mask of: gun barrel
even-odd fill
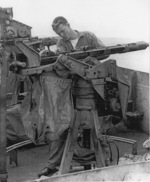
[[[114,54],[121,53],[125,53],[129,52],[142,50],[146,49],[149,45],[149,44],[143,41],[140,41],[140,42],[125,44],[119,44],[115,46],[110,46],[102,48],[89,50],[85,51],[79,51],[67,53],[61,53],[73,58],[78,59],[84,59],[89,56],[97,58],[98,60],[102,60],[108,57],[109,55]],[[42,58],[41,65],[44,65],[49,63],[50,62],[55,62],[57,58],[57,56],[53,56],[55,57],[48,57]]]
[[[124,54],[124,52],[128,52],[142,50],[146,49],[149,45],[148,43],[141,41],[140,42],[125,44],[124,43],[125,49],[123,52]]]
[[[146,49],[149,45],[149,44],[143,41],[140,41],[140,42],[125,44],[119,44],[115,46],[110,46],[98,49],[96,49],[85,51],[76,52],[68,53],[68,56],[74,57],[75,58],[77,54],[80,58],[80,56],[84,58],[85,54],[87,56],[102,56],[107,55],[120,53],[124,53],[128,52],[141,50]]]

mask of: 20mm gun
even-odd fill
[[[109,46],[104,48],[88,50],[87,51],[88,47],[83,47],[83,49],[82,51],[70,52],[71,53],[65,52],[58,55],[49,57],[50,56],[45,57],[41,57],[40,64],[37,65],[29,62],[31,60],[27,60],[27,64],[28,66],[20,71],[20,74],[25,75],[39,74],[45,71],[49,71],[53,69],[55,67],[56,69],[56,63],[55,63],[58,58],[59,57],[63,57],[62,55],[66,56],[72,60],[71,62],[73,62],[79,64],[80,61],[80,65],[78,68],[79,70],[81,65],[87,69],[90,67],[91,69],[91,64],[90,66],[87,64],[79,60],[85,59],[87,57],[93,57],[100,61],[109,57],[109,55],[113,54],[124,53],[135,51],[143,50],[147,48],[150,45],[147,43],[142,41],[140,42],[125,44],[121,44],[114,46]],[[27,46],[23,43],[20,44],[24,45],[25,47]],[[38,61],[34,59],[35,62],[39,62]],[[30,66],[30,65],[34,65],[35,66]]]

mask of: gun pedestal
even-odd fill
[[[94,95],[94,91],[91,84],[85,80],[81,78],[80,78],[74,82],[73,89],[73,93],[75,97],[75,105],[74,118],[71,123],[69,132],[67,138],[63,155],[59,171],[59,174],[64,174],[69,172],[72,159],[73,159],[74,149],[76,148],[78,135],[79,133],[79,127],[82,126],[84,131],[85,136],[86,140],[87,141],[83,141],[84,148],[89,148],[91,149],[93,145],[93,147],[94,155],[95,153],[96,165],[98,167],[102,167],[106,166],[106,164],[105,160],[107,155],[104,153],[106,152],[104,147],[102,147],[103,140],[101,132],[100,123],[98,119],[98,115],[96,109],[95,99]],[[89,138],[86,138],[86,134],[88,137]],[[88,135],[89,133],[91,135],[89,136]],[[91,142],[89,141],[91,138]]]

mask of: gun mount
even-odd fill
[[[142,41],[140,42],[110,46],[98,49],[91,47],[82,47],[81,50],[76,51],[72,52],[64,52],[50,56],[41,56],[37,50],[37,46],[39,49],[43,39],[39,39],[38,37],[31,37],[31,27],[12,19],[13,15],[12,8],[0,8],[0,13],[1,17],[0,22],[0,38],[1,38],[0,42],[2,46],[10,56],[8,60],[2,60],[10,62],[10,70],[18,74],[25,76],[34,76],[39,75],[45,72],[54,71],[62,76],[59,71],[60,67],[69,71],[69,74],[76,75],[80,76],[83,79],[91,83],[96,92],[102,99],[97,102],[102,103],[97,107],[101,108],[99,109],[99,116],[112,115],[115,113],[118,113],[117,117],[126,118],[127,101],[129,89],[129,83],[121,72],[120,68],[116,64],[116,60],[106,60],[102,62],[100,61],[112,54],[118,54],[142,50],[146,49],[149,45],[148,43]],[[47,45],[55,45],[58,39],[57,37],[49,37]],[[96,59],[96,62],[93,60]]]
[[[75,99],[74,109],[78,111],[77,118],[81,116],[80,120],[85,116],[95,124],[95,134],[98,140],[103,141],[103,132],[122,120],[126,121],[126,117],[128,102],[128,98],[130,86],[127,80],[121,71],[121,69],[116,65],[116,61],[108,59],[103,62],[100,61],[110,56],[108,55],[114,54],[142,50],[146,49],[149,45],[145,42],[141,42],[111,46],[99,49],[84,47],[80,51],[70,52],[62,52],[61,54],[57,54],[53,56],[41,56],[37,50],[37,47],[42,43],[42,39],[31,37],[31,27],[14,20],[12,20],[12,8],[0,8],[0,35],[2,47],[2,63],[5,63],[2,68],[3,72],[2,77],[3,83],[1,84],[6,85],[7,63],[11,61],[10,70],[17,74],[29,77],[36,77],[46,72],[54,71],[58,75],[63,77],[60,70],[64,70],[70,75],[72,79],[77,78],[73,83],[73,95]],[[103,156],[99,156],[99,150],[96,159],[99,167],[106,165],[106,157],[104,160]],[[5,95],[6,93],[6,87],[1,89],[0,98],[2,100],[6,99]],[[66,153],[63,157],[63,162],[60,169],[62,173],[67,172],[63,170],[64,164],[65,166]],[[50,45],[56,45],[57,39],[53,38],[49,38]],[[38,132],[38,121],[34,121],[34,132]],[[4,165],[0,165],[0,174],[6,173]],[[3,143],[4,139],[1,131],[0,143]],[[76,123],[80,124],[75,119],[75,129],[77,130],[78,125]],[[0,152],[1,156],[4,155],[3,151]],[[94,149],[101,147],[101,144]],[[77,137],[74,132],[73,136]],[[34,141],[34,138],[30,139]],[[4,106],[4,101],[2,106]],[[3,117],[2,121],[4,121]],[[40,136],[37,140],[39,140]],[[108,151],[106,151],[107,155]]]

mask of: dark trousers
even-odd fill
[[[52,169],[56,168],[56,166],[60,165],[64,149],[67,136],[67,133],[69,132],[65,131],[60,137],[59,139],[53,142],[52,142],[50,150],[50,154],[47,166],[48,167]]]

